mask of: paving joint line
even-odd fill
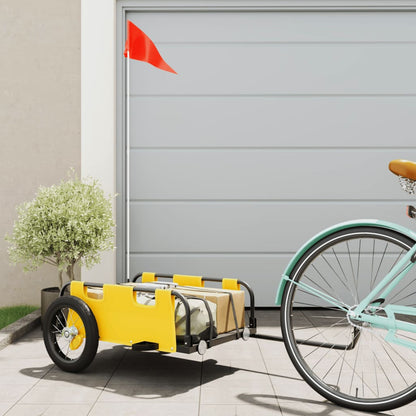
[[[277,405],[281,416],[283,416],[283,412],[279,400],[275,385],[274,385],[272,381],[270,372],[263,354],[262,350],[260,346],[259,339],[255,339],[265,368],[268,375],[269,381],[272,387],[273,392],[274,392],[276,403]]]
[[[115,373],[119,368],[121,364],[124,359],[127,352],[127,349],[124,349],[123,352],[122,356],[120,358],[118,363],[115,367],[107,381],[101,390],[100,394],[98,395],[96,399],[92,404],[87,414],[87,416],[90,415],[93,409],[99,400],[112,378]]]
[[[5,416],[18,405],[21,401],[25,397],[43,380],[44,380],[47,375],[52,371],[52,369],[56,367],[57,366],[53,363],[50,367],[32,386],[9,408],[5,414]],[[29,403],[27,405],[29,406],[34,405]],[[39,314],[39,318],[40,320],[40,316]]]

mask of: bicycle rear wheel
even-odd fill
[[[286,348],[291,359],[300,374],[310,386],[326,398],[342,406],[365,411],[380,411],[398,407],[416,399],[416,351],[385,340],[386,330],[376,328],[369,324],[351,321],[347,316],[347,311],[359,303],[408,251],[416,242],[401,233],[388,229],[368,226],[342,230],[327,236],[315,244],[299,259],[290,276],[296,282],[303,283],[336,299],[338,307],[294,283],[288,282],[283,295],[281,310],[281,326]],[[415,268],[396,286],[376,313],[386,317],[383,307],[388,304],[416,306],[416,287]],[[406,332],[400,335],[416,344],[416,334]],[[398,318],[416,324],[416,318],[406,315]]]

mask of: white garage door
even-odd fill
[[[138,61],[131,62],[131,199],[131,272],[146,271],[240,278],[253,284],[258,306],[272,306],[280,277],[291,257],[304,241],[323,228],[344,220],[376,217],[411,226],[403,212],[408,198],[386,167],[392,158],[416,159],[416,12],[303,11],[291,12],[273,11],[132,11],[125,13],[125,20],[131,20],[151,37],[168,63],[179,73],[175,76]],[[124,261],[123,253],[120,249],[119,269]],[[123,238],[123,227],[119,227],[119,240]]]

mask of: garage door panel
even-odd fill
[[[129,13],[127,17],[144,30],[156,43],[191,42],[259,42],[264,41],[287,42],[310,42],[377,41],[403,41],[416,40],[416,14],[407,12],[387,13],[379,13],[357,12],[353,13],[331,12],[296,12],[276,13],[258,12],[229,12],[225,13],[211,12],[195,12],[173,13],[169,12],[151,13]]]
[[[229,95],[260,94],[264,95],[277,94],[416,94],[416,44],[380,44],[317,44],[311,45],[263,44],[251,45],[247,44],[185,45],[164,45],[161,53],[169,64],[178,72],[178,76],[162,71],[154,71],[154,67],[135,61],[131,62],[131,70],[136,74],[131,80],[131,95]]]
[[[295,251],[309,238],[330,225],[355,218],[380,218],[412,227],[413,223],[404,214],[404,205],[414,200],[400,189],[397,179],[387,169],[389,160],[399,158],[416,159],[416,147],[413,131],[416,97],[416,13],[391,11],[295,11],[255,11],[255,2],[250,3],[250,11],[209,10],[210,3],[203,10],[143,11],[139,8],[118,15],[133,21],[153,39],[164,58],[179,74],[175,75],[137,61],[130,61],[130,96],[122,96],[119,103],[125,112],[125,100],[130,99],[130,270],[240,277],[253,285],[260,306],[272,306],[280,276]],[[119,138],[127,131],[124,120],[120,119]],[[125,61],[120,51],[119,69],[126,70]],[[125,171],[123,166],[119,169],[120,179]]]
[[[411,147],[415,145],[415,138],[413,128],[416,111],[416,97],[273,97],[134,97],[131,101],[131,113],[135,115],[131,120],[132,131],[139,133],[131,137],[131,147],[312,147],[387,147],[398,146]],[[390,117],[379,117],[387,113]]]
[[[224,202],[212,203],[183,203],[179,202],[151,203],[131,203],[131,253],[269,253],[273,254],[295,252],[304,242],[323,229],[340,222],[361,218],[380,218],[405,225],[412,226],[405,214],[405,203],[394,202],[362,203],[362,202],[338,204],[333,203],[291,202],[281,203],[228,203]]]
[[[405,197],[405,193],[400,189],[396,177],[388,171],[389,160],[400,158],[416,159],[416,150],[346,150],[329,150],[325,149],[313,150],[245,149],[163,150],[136,150],[131,153],[131,161],[135,174],[131,179],[131,198],[138,200],[146,199],[155,200],[177,199],[196,200],[268,200],[272,199],[285,200],[309,199],[316,200],[383,199],[393,200]]]

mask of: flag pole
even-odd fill
[[[127,22],[127,37],[125,47],[124,55],[127,59],[126,80],[126,125],[125,156],[125,213],[126,217],[125,221],[126,229],[125,239],[126,253],[126,258],[125,269],[127,281],[130,281],[130,58],[146,62],[158,68],[169,72],[176,73],[162,58],[156,47],[150,38],[129,20]],[[132,54],[129,53],[132,48]]]
[[[127,66],[126,89],[127,96],[126,111],[126,273],[127,281],[130,281],[130,53],[131,52],[127,51]]]

